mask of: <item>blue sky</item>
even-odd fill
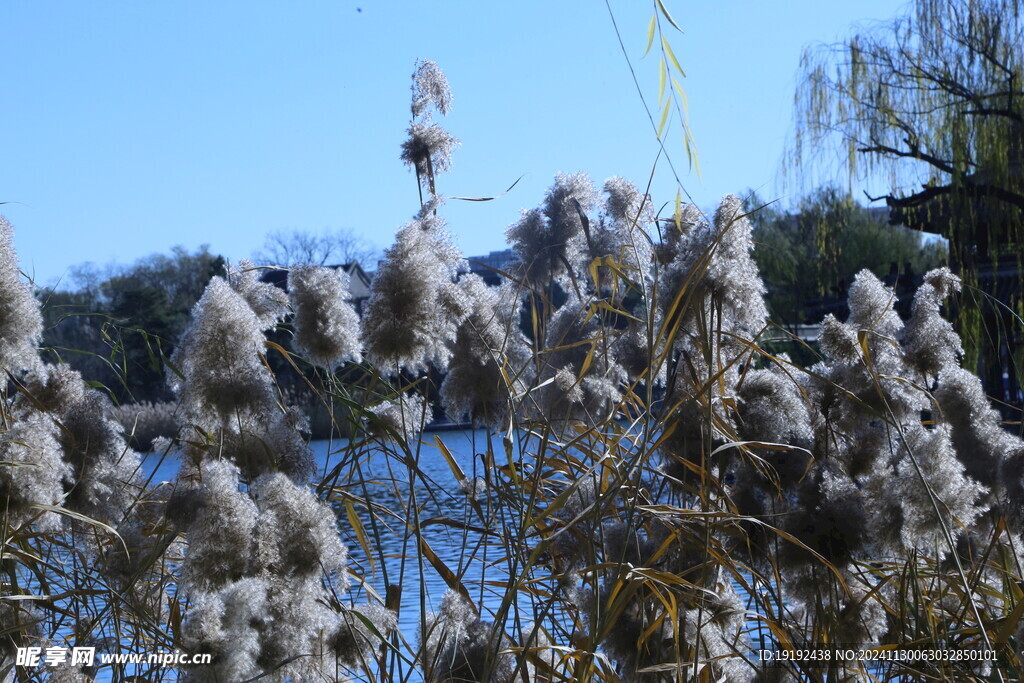
[[[491,203],[449,201],[443,212],[464,253],[477,254],[504,247],[504,230],[524,209],[538,204],[556,172],[585,170],[598,182],[618,174],[645,185],[658,148],[613,31],[606,7],[600,0],[544,2],[250,1],[47,2],[8,0],[0,5],[0,159],[0,193],[24,270],[39,283],[52,282],[83,261],[124,263],[180,244],[192,250],[202,244],[232,259],[250,256],[270,230],[350,228],[383,249],[418,207],[415,178],[397,158],[409,121],[410,78],[416,58],[433,59],[444,69],[454,92],[454,109],[441,123],[460,140],[451,172],[439,178],[439,191],[450,196],[497,195],[522,175],[514,191]],[[776,179],[791,120],[793,91],[802,46],[841,38],[859,20],[890,19],[902,4],[889,0],[665,2],[686,33],[669,35],[682,66],[702,175],[683,174],[685,188],[701,206],[711,206],[724,194],[753,188],[768,198],[794,198]],[[624,40],[649,103],[657,99],[658,69],[653,55],[642,60],[651,3],[610,0]],[[660,168],[652,188],[656,202],[673,200],[676,185],[666,168]],[[679,137],[668,146],[681,172],[687,168]]]

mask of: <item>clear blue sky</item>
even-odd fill
[[[524,209],[537,205],[556,172],[588,171],[597,182],[618,173],[644,186],[658,147],[615,37],[605,4],[599,0],[543,2],[251,1],[42,2],[7,0],[0,5],[0,202],[14,227],[23,269],[40,283],[51,282],[79,262],[124,262],[180,244],[192,250],[204,243],[233,260],[249,256],[271,230],[352,228],[383,249],[418,207],[415,178],[397,159],[409,118],[410,75],[416,58],[433,59],[446,71],[454,93],[454,110],[442,123],[463,142],[438,189],[446,195],[493,195],[524,176],[513,192],[491,203],[450,202],[443,211],[465,254],[477,254],[504,247],[504,230]],[[688,77],[684,82],[703,175],[684,174],[684,186],[701,206],[711,206],[724,194],[752,188],[769,197],[785,197],[775,178],[790,124],[798,57],[804,44],[842,38],[857,20],[892,18],[902,5],[892,0],[817,0],[692,2],[665,0],[686,34],[670,36]],[[656,101],[658,73],[653,54],[642,60],[650,3],[612,0],[611,5],[648,100]],[[674,179],[662,172],[654,184],[656,201],[672,201]],[[687,168],[678,137],[670,148],[681,171]]]

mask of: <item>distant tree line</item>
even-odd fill
[[[165,362],[189,321],[191,310],[212,276],[225,273],[225,259],[204,246],[193,252],[177,246],[168,254],[153,254],[129,266],[100,268],[90,263],[71,270],[70,287],[42,289],[38,294],[43,304],[44,324],[44,345],[55,360],[59,358],[81,372],[86,381],[105,387],[118,402],[169,400],[171,396],[165,382]]]
[[[227,261],[204,246],[192,252],[177,246],[168,254],[152,254],[129,266],[99,267],[92,263],[74,267],[65,286],[39,290],[45,318],[44,343],[53,359],[59,358],[81,372],[86,381],[105,388],[120,403],[165,401],[172,398],[166,384],[167,361],[189,320],[190,312],[211,277],[224,274]],[[828,187],[807,196],[795,212],[786,212],[751,195],[746,202],[754,227],[755,258],[768,288],[767,302],[774,320],[783,326],[818,321],[807,318],[806,305],[824,299],[845,300],[846,286],[857,272],[865,268],[884,278],[894,263],[920,274],[946,259],[942,242],[925,243],[920,233],[888,225],[883,217],[858,204],[839,190]],[[277,231],[270,234],[263,249],[253,257],[260,263],[292,264],[297,262],[318,265],[356,261],[372,269],[377,252],[347,231],[321,234]]]
[[[225,274],[226,259],[203,246],[192,252],[178,245],[168,254],[152,254],[128,266],[85,264],[74,266],[65,282],[38,290],[45,318],[44,344],[54,360],[63,359],[97,387],[101,385],[119,402],[165,401],[173,398],[166,384],[166,362],[190,318],[190,312],[212,276]],[[252,258],[257,264],[299,264],[322,265],[358,262],[365,268],[372,268],[378,254],[374,247],[348,229],[320,232],[275,230],[269,233],[262,248]]]
[[[853,198],[834,187],[823,187],[805,197],[795,212],[786,212],[754,195],[747,196],[746,206],[754,225],[755,259],[768,291],[766,298],[773,321],[783,325],[820,322],[820,305],[809,308],[809,304],[845,301],[847,288],[857,273],[866,268],[882,279],[895,269],[904,277],[910,272],[920,275],[946,261],[946,247],[940,240],[926,241],[921,233],[887,223],[887,211],[873,211],[857,203]]]

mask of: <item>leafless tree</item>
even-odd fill
[[[296,264],[311,265],[330,265],[357,262],[364,268],[372,268],[379,256],[379,250],[365,239],[348,229],[341,229],[316,233],[303,230],[287,230],[279,229],[271,232],[266,236],[262,250],[255,253],[252,260],[259,264],[287,266]]]

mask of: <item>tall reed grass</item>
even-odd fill
[[[451,106],[447,84],[436,64],[422,63],[416,72],[410,140],[402,156],[416,170],[425,202],[386,253],[362,318],[352,308],[343,274],[306,264],[294,267],[287,299],[248,263],[211,280],[168,367],[177,430],[154,445],[181,463],[175,482],[149,482],[108,401],[66,366],[41,363],[39,307],[20,279],[9,226],[0,222],[0,362],[5,372],[0,460],[3,525],[0,670],[15,680],[376,681],[553,681],[1016,680],[1022,672],[1024,443],[998,422],[975,375],[959,366],[961,343],[940,310],[960,281],[945,268],[928,273],[906,322],[895,313],[893,292],[865,270],[849,291],[850,318],[826,320],[810,368],[764,349],[784,335],[768,321],[747,218],[735,196],[726,198],[710,219],[688,205],[658,216],[648,195],[619,177],[597,189],[585,174],[559,175],[537,208],[527,211],[506,233],[520,260],[494,288],[470,273],[445,228],[437,180],[455,143],[429,116]],[[210,653],[214,663],[180,668],[15,666],[16,647],[94,646],[101,651]],[[336,446],[328,472],[315,470],[302,415],[270,369],[274,354],[334,420]],[[485,430],[468,473],[439,435],[422,433],[436,408]],[[457,567],[445,562],[426,532],[439,524],[466,550]],[[441,457],[452,471],[451,485],[427,476],[422,463]],[[274,328],[292,331],[291,349],[266,340]],[[460,501],[461,514],[435,514],[437,500]],[[444,595],[427,593],[428,573],[448,585]],[[351,558],[342,537],[359,546],[360,567]]]

